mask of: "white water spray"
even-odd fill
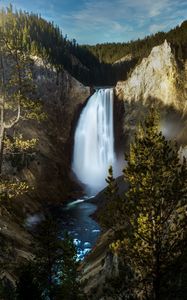
[[[72,168],[74,172],[80,181],[87,186],[88,190],[94,194],[106,186],[105,179],[108,173],[108,169],[110,165],[114,165],[115,160],[114,143],[113,108],[113,89],[98,89],[91,97],[82,112],[76,129],[74,140],[74,148]]]

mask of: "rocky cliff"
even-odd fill
[[[58,72],[53,66],[37,57],[32,57],[33,61],[32,70],[36,88],[37,97],[41,99],[43,103],[45,111],[48,119],[40,123],[28,121],[20,125],[25,137],[30,138],[37,138],[39,142],[36,149],[37,153],[36,159],[30,163],[28,167],[23,170],[21,176],[27,179],[31,185],[35,187],[32,197],[38,198],[46,202],[61,201],[66,197],[71,188],[71,184],[69,178],[70,172],[71,134],[71,128],[74,120],[74,116],[81,106],[90,95],[90,88],[84,86],[65,71]]]
[[[177,102],[176,95],[176,90],[175,85],[177,78],[177,67],[174,56],[171,51],[170,45],[165,41],[161,46],[155,47],[152,50],[148,58],[144,58],[140,64],[136,67],[127,81],[123,82],[119,82],[116,87],[117,96],[119,95],[129,102],[133,101],[139,101],[140,99],[145,103],[150,97],[160,99],[164,104],[168,105],[172,104],[178,107],[181,104]]]
[[[135,128],[137,123],[142,119],[148,108],[154,104],[157,108],[161,110],[161,127],[169,137],[175,138],[182,143],[187,143],[184,130],[186,128],[187,96],[187,89],[186,85],[187,75],[186,61],[177,61],[172,51],[169,43],[166,41],[161,45],[153,48],[150,54],[147,58],[144,58],[140,64],[136,66],[127,80],[118,82],[115,89],[117,98],[124,101],[125,110],[124,123],[124,129],[126,134],[130,136],[132,132]],[[173,131],[171,127],[175,130]]]

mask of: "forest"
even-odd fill
[[[28,51],[33,55],[37,55],[41,56],[52,63],[59,71],[63,68],[67,70],[70,74],[83,83],[90,86],[97,85],[95,86],[106,85],[113,86],[116,81],[126,79],[130,71],[143,57],[147,57],[153,47],[162,43],[166,39],[171,43],[173,51],[179,62],[187,57],[187,21],[185,21],[179,26],[166,33],[164,32],[159,32],[154,35],[148,36],[141,40],[131,41],[127,43],[114,43],[98,44],[94,46],[84,45],[79,45],[75,39],[69,40],[66,35],[63,34],[59,27],[52,22],[49,22],[45,20],[39,15],[33,13],[29,14],[23,11],[19,11],[13,12],[11,5],[8,10],[2,9],[0,13],[1,22],[6,26],[6,20],[13,18],[21,34],[20,35],[21,43],[24,49]],[[119,63],[115,64],[116,61],[130,54],[132,59]]]
[[[100,62],[104,63],[113,64],[121,58],[131,54],[133,58],[140,60],[144,57],[147,57],[150,53],[150,52],[153,47],[163,43],[165,39],[172,45],[173,50],[175,54],[178,59],[185,59],[187,56],[187,21],[185,21],[180,25],[173,29],[168,32],[159,32],[153,35],[148,36],[143,39],[139,39],[134,41],[132,41],[125,43],[114,43],[98,44],[93,46],[85,45],[85,47],[91,51],[99,60]]]

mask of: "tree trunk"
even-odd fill
[[[3,157],[4,146],[4,142],[5,132],[4,124],[1,124],[2,129],[1,127],[0,130],[0,176],[2,173]]]
[[[153,281],[153,288],[154,300],[160,300],[160,260],[159,249],[156,254],[156,258],[155,271],[155,277]]]
[[[5,80],[4,65],[3,58],[2,49],[0,49],[0,62],[1,76],[1,88],[0,93],[1,91],[0,106],[0,176],[2,173],[3,156],[4,146],[5,128],[4,119],[4,94]]]
[[[153,285],[153,286],[154,292],[153,290],[154,294],[154,300],[159,300],[160,298],[160,278],[158,277],[156,278],[155,279]]]

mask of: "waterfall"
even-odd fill
[[[114,164],[115,160],[114,143],[113,114],[113,89],[99,89],[91,96],[87,104],[81,113],[75,133],[74,142],[74,147],[72,168],[77,177],[83,184],[87,186],[87,192],[89,188],[91,193],[96,193],[104,187],[106,186],[105,179],[107,176],[109,166]]]

